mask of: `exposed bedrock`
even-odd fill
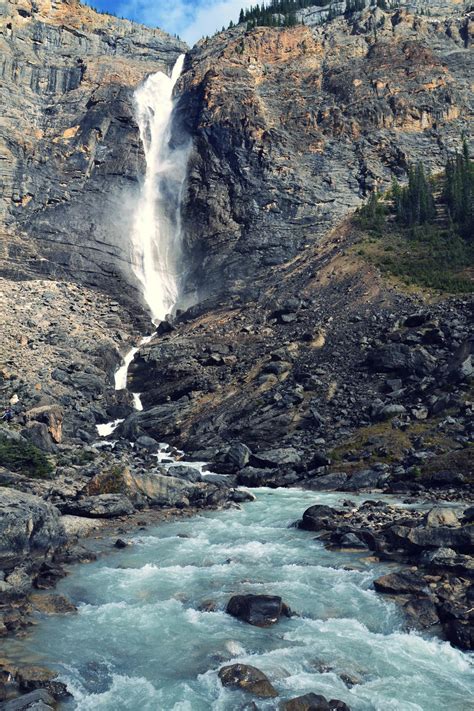
[[[342,17],[320,27],[258,28],[246,33],[242,26],[202,41],[189,52],[180,85],[181,95],[176,126],[181,131],[181,123],[194,138],[194,150],[190,160],[188,188],[183,209],[189,262],[188,287],[201,295],[240,290],[255,295],[253,276],[291,259],[359,204],[375,186],[386,187],[394,174],[403,177],[409,162],[422,158],[429,171],[441,168],[447,151],[459,145],[459,137],[473,115],[468,76],[472,73],[472,54],[469,50],[473,27],[462,13],[440,18],[415,16],[404,11],[386,12],[371,9],[349,20]]]
[[[133,112],[133,90],[148,74],[161,70],[168,72],[186,45],[164,33],[96,12],[75,0],[62,0],[58,2],[21,0],[7,3],[3,33],[0,37],[2,58],[2,104],[4,108],[1,172],[5,188],[0,210],[6,239],[2,249],[0,267],[5,275],[17,277],[27,273],[51,275],[92,285],[127,299],[124,280],[133,287],[134,281],[130,271],[129,236],[140,178],[144,171],[143,153]],[[137,302],[137,295],[133,290],[130,297]]]

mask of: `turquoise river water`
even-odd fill
[[[57,669],[75,696],[64,707],[90,711],[227,711],[243,708],[252,697],[222,688],[216,673],[223,664],[240,661],[252,664],[267,673],[283,700],[311,691],[343,700],[355,711],[463,711],[474,708],[473,658],[436,639],[403,630],[403,619],[395,604],[373,592],[372,580],[391,568],[357,554],[329,552],[309,533],[290,526],[312,503],[337,503],[343,496],[295,490],[258,489],[256,502],[245,504],[242,509],[214,512],[157,526],[129,535],[132,545],[87,565],[76,566],[57,588],[79,606],[78,615],[44,616],[28,637],[14,643],[11,652]],[[265,630],[234,620],[223,611],[231,594],[242,592],[279,594],[299,615]],[[338,675],[351,674],[360,681],[349,690]],[[274,701],[256,701],[259,710],[279,708]],[[216,601],[217,611],[200,611],[203,601]]]

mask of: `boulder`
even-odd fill
[[[242,690],[261,698],[273,698],[279,695],[274,688],[265,674],[257,668],[250,665],[242,664],[234,664],[220,668],[218,675],[223,686]]]
[[[450,548],[463,553],[472,553],[474,545],[474,531],[472,526],[465,526],[456,528],[444,526],[430,527],[419,526],[417,527],[411,527],[399,525],[394,525],[389,528],[386,533],[388,540],[396,547],[403,548],[407,550],[417,550],[425,548]]]
[[[43,423],[47,425],[48,431],[53,441],[58,444],[61,443],[62,437],[62,432],[63,412],[60,406],[55,404],[40,406],[27,410],[25,414],[25,419],[27,423],[34,421]]]
[[[428,592],[427,583],[419,576],[409,572],[393,573],[384,575],[374,581],[374,587],[377,592],[396,595],[402,594],[413,593]]]
[[[426,629],[440,623],[435,604],[429,597],[413,597],[404,604],[403,609],[407,617],[408,625],[418,629]]]
[[[302,520],[298,523],[298,527],[304,530],[313,531],[318,531],[326,529],[330,521],[337,519],[339,515],[339,511],[328,506],[319,504],[309,507],[303,514]]]
[[[350,711],[350,709],[344,702],[334,699],[327,701],[325,697],[321,695],[313,693],[310,693],[285,701],[280,704],[280,711]]]
[[[131,514],[136,510],[128,497],[122,494],[100,494],[95,496],[84,497],[75,501],[70,501],[60,506],[63,513],[93,518],[113,518]]]
[[[357,491],[361,489],[378,488],[387,476],[387,475],[380,471],[374,470],[365,470],[354,473],[344,485],[344,489],[348,491]]]
[[[345,485],[348,479],[348,475],[343,472],[334,472],[329,474],[313,477],[306,485],[306,487],[317,491],[331,491],[345,488]]]
[[[246,466],[249,462],[252,452],[245,444],[241,443],[236,443],[231,445],[227,453],[226,458],[228,462],[234,465],[239,470]]]
[[[457,514],[453,509],[439,507],[435,507],[428,512],[425,517],[425,522],[426,526],[433,527],[445,526],[458,527],[460,524]]]
[[[174,465],[168,468],[168,473],[169,475],[178,479],[193,483],[197,482],[202,481],[202,477],[200,471],[195,467],[183,465]]]
[[[21,691],[26,693],[34,691],[38,689],[44,689],[57,700],[61,700],[66,698],[71,695],[67,690],[66,684],[59,681],[57,672],[42,667],[32,666],[30,667],[23,667],[15,673],[15,680],[18,684]]]
[[[1,706],[1,711],[52,711],[56,706],[54,697],[45,689],[38,689],[18,698],[3,702]]]
[[[30,561],[47,559],[57,549],[66,542],[66,535],[57,509],[38,497],[0,486],[0,569],[16,567],[26,559]]]
[[[277,623],[282,616],[290,617],[291,613],[290,609],[282,600],[280,596],[268,595],[241,594],[233,596],[229,601],[226,610],[227,613],[235,617],[252,625],[260,627],[267,627]]]
[[[25,439],[29,441],[39,449],[45,452],[50,453],[55,452],[57,448],[50,435],[48,425],[41,422],[32,421],[27,423],[27,426],[21,430],[21,434]]]
[[[100,473],[90,480],[85,489],[86,495],[93,495],[105,493],[122,493],[138,506],[145,502],[157,506],[174,506],[185,502],[188,497],[194,493],[194,485],[189,481],[159,472],[164,470],[147,471],[138,473],[125,466],[119,466]],[[200,476],[198,471],[194,468],[192,476],[196,473]]]
[[[378,348],[373,349],[369,354],[367,358],[367,364],[374,372],[393,372],[402,376],[413,375],[423,376],[428,375],[433,372],[436,366],[436,360],[422,347],[411,347],[405,344],[397,343],[391,343]]]
[[[250,461],[253,466],[267,468],[299,464],[302,458],[301,452],[291,447],[287,447],[261,451],[252,455]]]

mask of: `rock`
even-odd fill
[[[116,466],[93,477],[86,487],[85,494],[96,495],[100,493],[119,493],[124,495],[138,507],[145,502],[155,506],[174,506],[182,503],[196,492],[195,485],[190,481],[165,474],[151,471],[138,472],[132,471],[126,466]],[[195,474],[200,475],[197,469],[186,467],[187,474],[194,478]],[[188,468],[193,470],[187,473]]]
[[[318,504],[310,507],[303,513],[302,520],[299,522],[298,527],[304,530],[313,531],[318,531],[323,530],[327,527],[328,523],[338,517],[339,513],[338,511],[327,506]]]
[[[343,488],[347,491],[356,491],[363,489],[378,488],[381,482],[388,477],[381,472],[376,470],[365,470],[354,473],[346,483]]]
[[[426,514],[425,521],[426,526],[432,527],[447,526],[458,527],[460,524],[457,514],[453,509],[438,507],[432,509]]]
[[[66,536],[63,528],[58,510],[38,497],[11,489],[0,487],[0,569],[8,569],[16,566],[27,560],[31,562],[44,560],[51,556],[58,548],[66,542]]]
[[[463,622],[456,620],[452,620],[443,626],[447,639],[458,648],[467,651],[474,651],[474,625],[470,622]]]
[[[243,664],[234,664],[220,668],[218,675],[223,686],[233,688],[237,688],[261,698],[273,698],[279,695],[274,688],[265,674],[258,669],[252,666]]]
[[[131,515],[135,509],[129,498],[122,494],[100,494],[96,496],[84,497],[75,501],[70,501],[60,506],[63,513],[94,518],[113,518],[121,516]]]
[[[403,609],[407,617],[409,626],[417,628],[426,629],[431,627],[434,625],[439,624],[439,618],[433,601],[428,597],[413,597],[404,604]]]
[[[403,573],[392,573],[384,575],[374,581],[374,587],[377,592],[396,595],[410,593],[428,592],[427,583],[419,576],[408,572]]]
[[[143,436],[138,437],[136,441],[136,445],[139,449],[143,449],[153,453],[158,452],[160,447],[159,442],[153,438],[145,435],[141,435]]]
[[[43,689],[56,699],[62,700],[72,695],[67,690],[66,684],[57,680],[57,673],[42,667],[33,666],[31,667],[23,667],[15,673],[15,680],[19,685],[20,690],[26,693],[34,691],[38,689]]]
[[[174,465],[168,468],[168,472],[170,476],[187,481],[193,483],[197,482],[202,481],[202,475],[196,467],[181,465]]]
[[[242,469],[248,464],[252,453],[250,449],[245,444],[241,443],[237,443],[231,445],[227,453],[227,459],[230,463],[235,465],[238,470]]]
[[[279,621],[280,617],[284,616],[288,617],[291,616],[291,612],[287,605],[283,603],[281,597],[272,595],[264,595],[245,594],[232,596],[227,605],[226,612],[231,615],[254,626],[267,627],[272,625]]]
[[[251,501],[256,501],[256,496],[252,493],[244,489],[235,489],[230,492],[230,496],[231,500],[237,503],[241,503]]]
[[[26,427],[21,430],[21,435],[41,450],[48,453],[52,453],[56,451],[56,447],[50,435],[48,425],[40,422],[33,421],[28,423]]]
[[[392,419],[395,417],[406,414],[406,408],[402,405],[393,403],[395,404],[388,404],[384,406],[379,410],[376,413],[375,419],[378,421],[382,421]]]
[[[312,490],[323,491],[330,491],[334,490],[345,489],[345,485],[348,479],[348,475],[343,472],[334,472],[332,473],[314,477],[305,485]]]
[[[405,344],[390,343],[377,349],[373,349],[368,355],[367,362],[370,368],[376,372],[393,372],[403,376],[412,375],[424,376],[430,374],[436,368],[436,361],[423,347],[411,347]]]
[[[298,450],[291,448],[280,448],[269,450],[261,451],[255,454],[250,458],[251,464],[257,467],[269,468],[287,465],[299,464],[301,461],[301,454]]]
[[[114,546],[115,548],[122,549],[126,548],[128,546],[127,542],[120,538],[115,541]]]
[[[414,527],[409,527],[398,525],[389,527],[386,533],[387,537],[394,546],[414,551],[419,549],[430,548],[451,548],[462,553],[471,553],[474,545],[474,532],[471,526],[464,526],[460,528],[446,527],[447,526],[425,527],[420,526]]]
[[[3,702],[1,706],[1,711],[48,711],[54,709],[56,705],[54,697],[45,689],[37,689],[18,698]]]
[[[49,434],[54,442],[58,445],[62,440],[62,431],[63,413],[62,408],[58,405],[45,405],[29,409],[25,414],[26,423],[33,421],[41,422],[47,425]]]
[[[321,695],[313,693],[309,693],[281,703],[279,707],[281,711],[350,711],[350,709],[344,702],[334,699],[327,701],[325,697]]]
[[[35,609],[43,613],[50,614],[69,614],[77,611],[77,607],[66,597],[63,595],[53,593],[51,594],[32,594],[29,598]]]

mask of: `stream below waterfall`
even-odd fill
[[[472,657],[433,637],[404,631],[402,615],[396,605],[371,590],[374,579],[392,568],[360,554],[328,551],[311,533],[290,526],[309,505],[320,502],[331,505],[341,502],[345,495],[265,488],[255,490],[257,500],[238,509],[206,513],[129,534],[130,547],[111,553],[90,564],[74,566],[57,588],[79,606],[78,614],[44,617],[26,638],[8,643],[8,656],[56,668],[75,696],[63,706],[88,711],[227,711],[244,708],[252,696],[222,688],[216,672],[223,664],[240,661],[254,665],[266,673],[283,699],[311,691],[345,701],[353,711],[466,711],[473,708],[474,688]],[[261,629],[239,621],[224,613],[230,595],[242,592],[279,594],[298,615],[269,628]],[[257,709],[277,709],[275,700],[257,701]],[[349,689],[338,675],[349,674],[358,682]],[[205,601],[217,602],[216,611],[200,611]]]

